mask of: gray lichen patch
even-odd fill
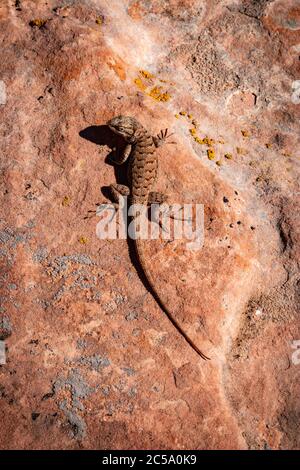
[[[68,421],[71,427],[71,433],[74,438],[81,440],[86,436],[86,429],[87,427],[85,422],[83,418],[77,413],[72,409],[69,409],[66,400],[62,400],[59,404],[59,408],[62,410]]]
[[[81,289],[90,289],[96,286],[97,284],[97,276],[90,273],[85,269],[82,268],[72,273],[72,277],[74,278],[73,285],[72,283],[71,288],[75,288],[77,287]]]
[[[63,275],[67,270],[70,264],[71,263],[75,263],[87,266],[91,266],[95,264],[89,256],[85,254],[73,254],[71,255],[67,255],[56,257],[51,263],[49,267],[50,267],[50,272],[53,277],[55,277]]]
[[[85,399],[95,391],[95,387],[90,387],[77,369],[72,369],[67,378],[60,377],[53,383],[53,390],[54,394],[58,394],[61,391],[69,391],[71,396],[70,402],[68,402],[66,398],[64,398],[58,402],[58,406],[63,412],[71,427],[73,437],[80,440],[84,438],[86,434],[86,424],[84,420],[80,415],[79,412],[85,410],[83,403],[80,401]]]
[[[12,248],[16,248],[18,244],[24,244],[28,242],[32,237],[30,234],[23,233],[20,229],[13,229],[9,227],[7,227],[1,231],[0,232],[0,243],[10,246]]]
[[[85,381],[78,370],[72,369],[67,378],[59,378],[55,381],[54,385],[54,389],[55,393],[62,389],[66,389],[70,390],[71,394],[72,402],[75,407],[78,407],[79,402],[80,399],[85,399],[90,395],[96,390],[94,388],[89,386]]]
[[[131,321],[136,320],[138,319],[140,314],[138,313],[140,312],[134,311],[129,311],[125,316],[126,321]]]
[[[208,30],[206,31],[198,38],[198,42],[195,49],[192,53],[187,66],[192,76],[199,87],[201,92],[207,94],[215,94],[222,93],[227,90],[231,90],[237,88],[239,81],[237,74],[229,67],[221,52],[216,47],[216,45]]]
[[[37,263],[41,263],[46,259],[48,255],[48,251],[47,248],[43,247],[39,247],[33,254],[32,257],[33,261]]]
[[[93,370],[94,370],[98,372],[102,369],[107,367],[111,364],[108,358],[104,357],[99,356],[101,355],[96,354],[95,355],[87,357],[81,357],[78,361],[79,364],[88,366]]]
[[[126,374],[128,376],[132,376],[136,374],[136,372],[133,368],[129,367],[122,367],[122,369]]]

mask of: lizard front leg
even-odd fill
[[[126,162],[126,161],[129,157],[132,150],[132,145],[130,144],[126,144],[125,148],[120,152],[115,155],[114,157],[110,157],[110,159],[112,163],[117,165],[121,165]]]
[[[155,136],[152,137],[154,145],[158,148],[159,147],[165,143],[167,139],[173,135],[174,135],[174,133],[170,134],[168,134],[168,129],[164,129],[166,130],[161,130],[160,133]],[[173,144],[176,142],[171,141],[170,142],[166,142],[169,143]]]

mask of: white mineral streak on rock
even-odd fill
[[[5,105],[6,103],[7,97],[6,90],[6,86],[3,80],[0,80],[0,105]]]

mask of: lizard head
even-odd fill
[[[122,136],[126,142],[131,143],[135,143],[135,133],[139,125],[138,121],[134,118],[127,116],[118,116],[107,122],[108,127],[115,133]]]

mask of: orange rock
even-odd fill
[[[0,9],[1,24],[0,101],[1,124],[0,247],[0,336],[5,339],[6,363],[0,366],[1,424],[0,449],[300,449],[298,421],[299,397],[299,342],[298,267],[300,262],[299,197],[299,107],[291,101],[293,77],[297,81],[299,62],[298,11],[291,0],[268,2],[235,1],[201,2],[190,0],[163,2],[82,2],[75,0],[60,8],[57,1],[37,2],[2,2]],[[157,190],[168,194],[170,203],[204,204],[204,241],[198,251],[187,238],[150,240],[145,249],[162,296],[179,324],[211,360],[204,362],[189,347],[164,314],[142,280],[125,239],[100,240],[95,232],[101,215],[91,215],[106,199],[109,184],[125,181],[126,172],[109,164],[111,153],[125,144],[104,125],[109,118],[126,113],[139,119],[154,135],[167,127],[175,143],[160,147]],[[177,80],[170,92],[173,100],[150,99],[147,93],[158,85],[157,99]],[[190,113],[197,118],[200,128],[192,139],[187,129],[195,126]],[[30,19],[47,18],[45,27],[29,26]],[[157,82],[140,75],[137,71],[154,71]],[[229,160],[244,145],[250,153]],[[243,140],[240,129],[251,129],[251,139]],[[142,91],[134,81],[137,77],[148,86]],[[205,135],[214,137],[214,147],[209,149]],[[206,152],[215,149],[215,159],[209,163]],[[96,17],[105,19],[101,27],[95,23]],[[273,145],[269,152],[264,145],[267,141]]]

